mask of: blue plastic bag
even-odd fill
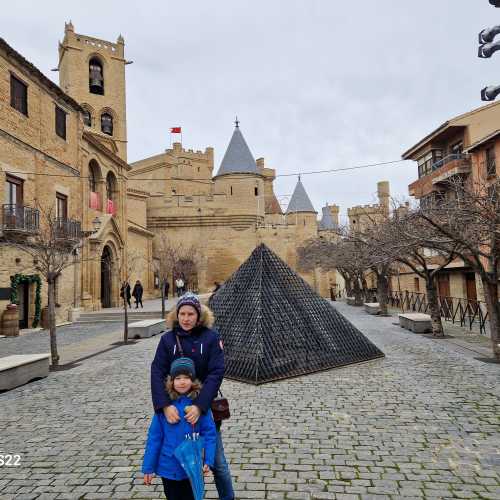
[[[203,500],[205,490],[205,486],[203,472],[203,439],[196,433],[191,433],[186,435],[186,439],[175,449],[174,454],[187,474],[193,491],[194,500]]]

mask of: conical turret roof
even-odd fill
[[[337,225],[334,220],[332,216],[330,211],[330,207],[327,205],[324,207],[322,207],[322,218],[319,224],[319,229],[322,230],[332,230],[337,229]]]
[[[238,125],[237,125],[234,130],[233,134],[222,161],[217,174],[218,175],[233,173],[259,173],[255,160],[248,146]]]
[[[287,378],[382,357],[383,353],[373,344],[328,302],[315,293],[309,285],[265,245],[261,244],[222,287],[211,297],[209,305],[215,314],[215,326],[222,336],[225,348],[226,377],[256,384]]]
[[[293,193],[286,212],[287,214],[291,213],[300,212],[312,212],[317,213],[314,208],[306,191],[299,176],[298,181]]]

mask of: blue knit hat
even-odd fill
[[[182,306],[189,305],[196,309],[199,318],[201,315],[201,304],[198,296],[191,292],[187,292],[182,296],[181,296],[177,303],[176,310],[178,315],[179,310]]]
[[[183,374],[184,375],[188,375],[191,379],[195,379],[196,375],[195,366],[193,360],[187,357],[181,357],[176,359],[171,363],[170,374],[171,377],[174,378],[179,375]]]

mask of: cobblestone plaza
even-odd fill
[[[383,318],[366,315],[362,310],[339,303],[335,306],[387,355],[384,359],[256,387],[226,380],[222,389],[231,402],[232,418],[223,426],[224,442],[230,463],[238,499],[305,499],[463,498],[500,499],[500,366],[480,359],[476,353],[441,340],[435,340],[409,333],[394,325],[395,317]],[[72,369],[52,373],[46,378],[0,395],[0,453],[21,455],[20,466],[0,468],[0,499],[94,499],[164,498],[158,477],[149,488],[143,485],[140,470],[144,443],[152,412],[149,385],[149,368],[159,337],[112,349],[82,361]],[[29,350],[43,352],[49,350],[46,336],[38,347],[32,339]],[[217,498],[214,487],[210,483],[207,498]],[[13,354],[13,344],[5,344]]]

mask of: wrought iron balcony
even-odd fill
[[[4,204],[2,214],[3,216],[2,221],[3,231],[34,233],[38,231],[40,218],[39,210],[30,207],[14,204]]]
[[[75,240],[80,239],[82,236],[81,224],[80,221],[64,218],[56,218],[54,224],[55,237],[58,239]]]

